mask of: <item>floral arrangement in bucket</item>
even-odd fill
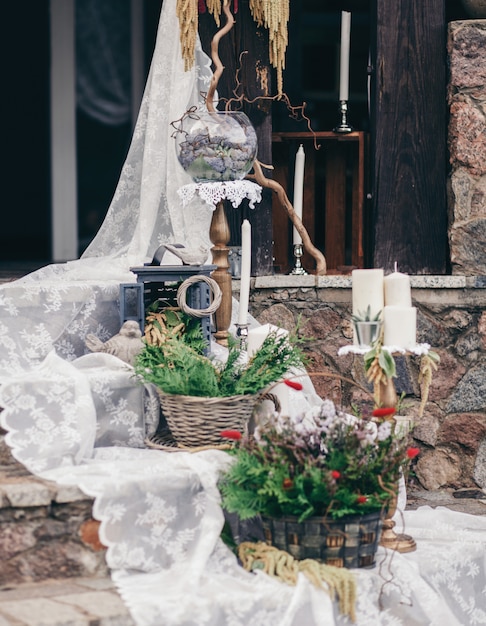
[[[321,404],[296,417],[276,415],[274,420],[256,426],[253,435],[242,435],[236,432],[225,432],[225,436],[236,441],[231,453],[236,459],[219,483],[224,509],[236,513],[243,520],[259,515],[274,517],[296,516],[301,523],[313,516],[321,516],[332,521],[351,515],[364,515],[375,512],[384,513],[396,493],[400,472],[406,470],[410,460],[418,454],[418,449],[408,447],[407,438],[394,436],[393,422],[387,418],[395,413],[394,409],[375,409],[369,419],[338,411],[332,401],[326,400]]]

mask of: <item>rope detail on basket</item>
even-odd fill
[[[179,287],[177,293],[177,303],[180,309],[187,314],[197,318],[205,317],[215,312],[219,308],[222,298],[222,292],[215,280],[203,275],[194,275],[184,280]],[[205,309],[195,309],[188,306],[186,302],[186,294],[189,287],[198,282],[205,282],[209,287],[213,296],[213,300],[210,306]]]
[[[347,569],[324,564],[312,559],[298,560],[287,552],[261,542],[243,542],[238,547],[238,555],[244,568],[248,571],[262,570],[267,574],[280,580],[290,585],[296,585],[299,572],[303,573],[316,588],[327,589],[332,599],[337,595],[339,604],[340,612],[350,618],[352,622],[356,621],[355,605],[356,601],[356,580],[354,574]]]

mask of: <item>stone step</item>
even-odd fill
[[[76,487],[59,485],[49,481],[42,480],[30,474],[19,464],[8,464],[0,467],[0,585],[45,581],[54,578],[84,577],[89,578],[105,577],[109,575],[105,559],[106,548],[100,543],[98,533],[99,524],[92,516],[93,500]]]
[[[3,472],[16,473],[18,472],[26,474],[27,472],[22,464],[19,463],[12,455],[10,447],[5,443],[5,439],[6,431],[0,426],[0,466]]]

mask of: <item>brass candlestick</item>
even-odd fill
[[[380,545],[386,548],[392,549],[400,553],[407,553],[416,550],[416,542],[410,535],[403,533],[396,533],[394,529],[396,522],[392,519],[396,512],[398,499],[398,483],[385,519],[383,520],[382,533],[380,540]],[[389,407],[396,407],[398,399],[393,379],[388,378],[386,385],[381,384],[380,400],[383,405]],[[396,434],[396,420],[392,417],[386,418],[391,422],[393,433]]]
[[[240,346],[240,350],[246,352],[248,351],[248,332],[249,324],[244,324],[236,323],[236,335],[239,340]]]
[[[306,271],[303,267],[301,263],[301,259],[303,255],[303,247],[302,243],[294,244],[294,253],[295,263],[294,267],[289,274],[298,275],[307,275]]]
[[[348,104],[346,100],[341,100],[339,109],[341,117],[341,122],[338,126],[333,129],[333,132],[338,133],[349,133],[353,131],[353,127],[350,126],[347,121]]]
[[[382,528],[382,532],[380,540],[380,546],[394,550],[400,553],[407,553],[416,550],[416,542],[410,535],[403,533],[396,533],[394,529],[396,522],[392,519],[396,512],[398,499],[398,484],[396,490],[396,491],[390,503],[386,518],[383,521]]]

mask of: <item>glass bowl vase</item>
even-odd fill
[[[185,114],[175,134],[177,155],[180,163],[184,169],[192,178],[196,182],[209,182],[241,180],[248,174],[252,167],[257,154],[257,138],[255,130],[247,116],[242,111],[198,111]]]

